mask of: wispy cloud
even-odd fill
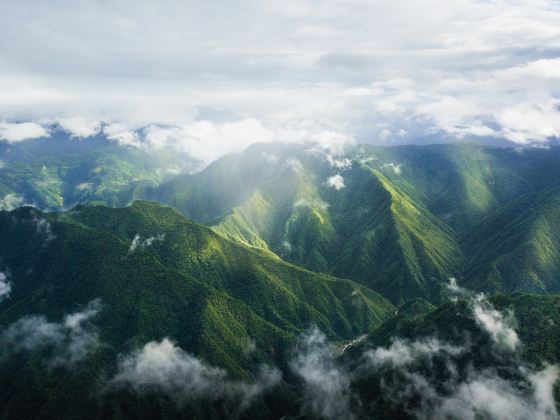
[[[328,178],[326,182],[327,186],[328,186],[335,189],[336,190],[340,190],[345,187],[344,179],[342,175],[338,174],[337,174]]]
[[[14,209],[23,205],[24,201],[23,197],[20,196],[14,193],[8,193],[5,195],[0,200],[0,210],[5,210],[10,211]]]
[[[282,377],[278,370],[264,366],[255,381],[251,383],[228,379],[227,374],[223,369],[210,366],[176,346],[171,340],[166,338],[159,342],[155,341],[147,343],[143,348],[123,357],[120,362],[118,372],[111,382],[110,388],[128,388],[141,395],[157,392],[162,393],[170,397],[179,405],[201,399],[213,401],[226,400],[237,402],[240,409],[245,409],[255,401],[259,396],[279,383]]]
[[[71,366],[83,359],[98,343],[98,335],[90,321],[101,311],[101,301],[97,299],[88,303],[83,310],[65,316],[61,322],[52,322],[42,315],[25,316],[6,328],[0,335],[0,343],[2,344],[4,358],[13,353],[17,353],[46,351],[46,362],[51,366]]]
[[[296,358],[291,367],[304,379],[306,397],[303,409],[317,417],[340,418],[355,415],[359,416],[377,413],[380,407],[389,412],[404,413],[418,419],[475,419],[479,418],[506,419],[560,419],[555,405],[554,390],[560,378],[560,368],[555,365],[536,366],[523,361],[521,350],[523,346],[515,328],[515,319],[510,311],[501,312],[494,308],[485,296],[463,289],[452,279],[450,288],[462,301],[455,300],[458,309],[470,322],[477,330],[462,330],[456,325],[454,336],[446,339],[443,331],[437,330],[428,335],[413,339],[394,337],[389,345],[370,348],[357,352],[350,358],[352,362],[333,358],[330,345],[319,331],[313,330],[300,342]]]
[[[11,284],[8,280],[8,276],[3,272],[0,272],[0,302],[1,304],[3,300],[9,298],[12,288]]]
[[[143,248],[148,247],[152,245],[155,240],[161,242],[165,240],[165,234],[157,234],[157,236],[152,236],[142,241],[140,234],[136,234],[133,239],[130,246],[128,251],[128,255],[130,255],[134,252],[139,248]]]
[[[351,410],[350,403],[350,381],[347,373],[335,361],[331,347],[326,338],[317,328],[312,328],[300,337],[297,354],[291,363],[291,369],[303,380],[305,400],[303,408],[304,412],[320,418],[335,419],[345,418],[350,419],[355,417]]]

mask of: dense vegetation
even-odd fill
[[[446,145],[385,147],[359,145],[335,152],[323,149],[277,145],[255,145],[241,154],[228,156],[194,175],[185,174],[144,193],[149,198],[169,204],[188,217],[210,226],[221,235],[257,247],[271,250],[285,259],[313,270],[350,278],[376,290],[398,305],[418,296],[433,302],[441,302],[448,276],[458,277],[463,283],[481,290],[541,292],[557,293],[560,277],[556,229],[559,209],[549,197],[560,182],[560,149],[512,149],[458,143]],[[343,184],[336,186],[328,183],[336,175]],[[514,214],[518,220],[510,220],[505,214]],[[503,240],[507,231],[512,238]],[[517,248],[517,254],[511,254],[513,246]],[[507,265],[511,259],[518,266]],[[512,277],[507,270],[518,273]]]
[[[51,138],[0,146],[0,211],[0,230],[0,418],[183,418],[378,417],[391,418],[444,417],[448,405],[458,404],[482,418],[493,417],[493,406],[477,401],[474,388],[506,396],[518,417],[526,411],[550,418],[557,414],[543,398],[546,380],[557,380],[548,367],[560,363],[560,189],[560,149],[519,149],[463,144],[386,147],[358,145],[336,150],[300,145],[253,145],[240,154],[229,155],[194,173],[195,162],[176,155],[119,146],[101,137],[80,141],[58,133]],[[126,367],[135,380],[116,387]],[[184,398],[185,377],[192,381],[187,392],[200,397]],[[148,371],[149,384],[133,376]]]
[[[393,314],[393,306],[376,293],[349,281],[313,273],[282,261],[272,253],[250,248],[222,238],[207,228],[187,221],[172,210],[154,203],[136,202],[131,207],[116,209],[101,207],[78,207],[67,213],[45,214],[29,207],[0,213],[0,252],[3,268],[14,279],[10,298],[0,303],[0,324],[5,328],[25,316],[43,314],[50,320],[57,320],[96,299],[101,299],[102,309],[95,325],[99,328],[99,346],[94,349],[79,375],[84,384],[99,383],[116,368],[117,355],[151,341],[170,337],[183,349],[201,357],[208,363],[226,368],[233,378],[250,379],[260,363],[285,366],[289,350],[298,334],[312,325],[317,325],[334,340],[348,339],[374,328]],[[48,416],[51,404],[79,405],[80,392],[71,397],[59,388],[68,381],[75,382],[74,372],[69,376],[58,371],[46,375],[42,364],[23,361],[5,366],[0,385],[3,409],[10,418],[24,415],[26,410]]]

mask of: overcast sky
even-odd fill
[[[262,0],[150,1],[136,0],[38,1],[0,0],[0,136],[12,141],[42,134],[40,125],[56,120],[79,137],[98,131],[98,120],[113,124],[105,131],[124,142],[133,142],[128,130],[152,124],[175,126],[162,132],[153,127],[154,139],[173,136],[189,137],[217,148],[263,140],[311,137],[392,143],[442,130],[457,137],[469,134],[504,137],[517,142],[542,141],[560,134],[560,2],[556,0],[483,1],[467,0]]]

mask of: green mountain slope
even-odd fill
[[[345,240],[334,263],[334,273],[347,276],[370,286],[397,302],[401,303],[416,297],[422,297],[434,301],[438,301],[450,275],[460,269],[461,253],[448,227],[394,186],[379,171],[362,168],[347,175],[349,189],[344,194],[333,206],[340,215],[348,215],[348,220],[344,220],[344,225],[348,230],[344,232]],[[356,197],[363,197],[361,203],[363,207],[355,209]]]
[[[51,138],[44,138],[13,144],[8,147],[0,143],[0,209],[8,210],[27,204],[46,210],[60,210],[70,208],[80,203],[97,202],[112,206],[125,205],[134,198],[136,189],[157,185],[178,172],[192,170],[196,166],[194,161],[163,150],[149,151],[134,147],[120,146],[100,135],[96,137],[81,139],[70,138],[68,134],[56,131]]]
[[[560,169],[557,163],[560,158],[560,148],[554,147],[549,149],[529,148],[522,149],[491,147],[474,144],[455,143],[444,145],[384,147],[360,145],[351,153],[371,167],[380,170],[390,181],[426,207],[435,215],[445,221],[460,235],[469,230],[483,218],[491,214],[520,195],[544,190],[560,183]]]
[[[250,248],[224,239],[205,227],[190,222],[170,209],[154,203],[137,202],[129,208],[78,207],[68,213],[48,214],[27,207],[9,212],[0,212],[0,250],[2,270],[8,272],[12,288],[9,298],[0,302],[0,331],[26,316],[43,314],[51,323],[96,299],[101,299],[101,310],[93,322],[99,334],[99,345],[94,347],[76,369],[47,369],[42,361],[43,353],[7,359],[10,363],[1,363],[0,398],[4,416],[21,418],[26,413],[51,415],[52,406],[64,405],[63,413],[81,412],[80,403],[86,392],[94,396],[86,401],[99,416],[100,404],[105,404],[99,389],[114,374],[119,356],[152,341],[170,337],[183,349],[200,357],[208,363],[225,368],[232,376],[251,381],[260,363],[286,367],[287,354],[297,334],[312,325],[318,325],[335,340],[349,339],[375,327],[394,314],[394,307],[379,295],[350,281],[316,274],[284,262],[270,252]],[[114,407],[106,408],[112,417],[128,403],[137,411],[142,403],[134,397],[119,394]],[[79,390],[66,395],[68,383],[80,383]]]
[[[296,146],[259,145],[251,147],[244,152],[216,162],[198,174],[182,176],[148,193],[150,198],[168,203],[189,217],[212,226],[213,230],[221,235],[253,246],[271,250],[286,260],[314,270],[350,278],[379,291],[397,303],[418,296],[438,301],[441,283],[459,270],[462,256],[449,228],[429,212],[426,207],[388,179],[380,170],[370,168],[356,160],[332,158],[328,155]],[[344,185],[337,187],[328,183],[338,176]]]
[[[463,241],[469,260],[464,277],[464,284],[470,288],[495,292],[508,292],[519,291],[543,293],[558,293],[560,289],[560,189],[556,188],[542,192],[525,195],[481,222]]]

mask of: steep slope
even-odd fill
[[[138,202],[129,208],[79,207],[67,213],[47,214],[28,207],[0,213],[0,241],[1,271],[7,274],[11,289],[0,303],[0,341],[19,339],[22,344],[5,348],[0,353],[0,405],[8,418],[84,414],[84,405],[98,416],[118,416],[119,410],[128,409],[140,416],[139,407],[151,403],[155,413],[177,413],[172,401],[156,402],[123,392],[109,392],[110,407],[102,393],[123,355],[148,343],[169,337],[182,349],[196,355],[209,364],[226,368],[231,376],[250,381],[258,374],[257,366],[264,363],[286,369],[287,353],[299,332],[315,324],[336,340],[351,338],[377,326],[393,314],[393,306],[380,296],[352,282],[310,272],[284,262],[269,252],[256,250],[225,240],[205,227],[189,222],[169,208],[153,203]],[[42,342],[56,344],[66,330],[69,348],[51,355],[43,345],[40,352],[25,351]],[[195,405],[185,412],[195,416],[198,409],[211,410],[204,415],[237,416],[235,412],[227,413],[222,406]],[[99,312],[90,323],[85,314]],[[26,339],[26,328],[36,332]]]
[[[469,230],[483,218],[491,214],[520,195],[544,190],[560,183],[560,169],[557,163],[560,158],[560,148],[556,147],[550,149],[489,147],[475,144],[456,143],[445,145],[384,147],[361,145],[351,152],[355,159],[359,159],[367,165],[380,171],[393,183],[427,208],[435,215],[445,221],[460,235]]]
[[[560,188],[556,188],[542,192],[525,195],[480,223],[464,240],[464,247],[469,258],[467,268],[464,274],[464,284],[473,289],[504,292],[521,291],[543,293],[559,293],[560,286]]]
[[[173,210],[155,203],[137,202],[130,207],[109,210],[99,207],[77,207],[71,218],[98,229],[108,230],[131,242],[136,235],[145,241],[152,237],[152,243],[143,247],[144,251],[155,255],[162,264],[186,274],[203,280],[205,284],[226,292],[233,297],[242,300],[260,316],[274,323],[296,331],[301,327],[294,328],[293,323],[304,327],[311,322],[322,325],[335,335],[350,336],[379,322],[392,307],[383,298],[351,282],[313,273],[287,263],[268,251],[247,247],[224,239],[207,228],[187,221]],[[122,220],[133,219],[123,226]]]
[[[361,167],[348,173],[346,177],[348,188],[342,197],[333,204],[333,209],[344,218],[340,228],[344,242],[339,246],[340,252],[334,261],[333,273],[350,277],[377,290],[394,301],[401,303],[416,297],[420,297],[439,302],[448,277],[459,269],[461,261],[461,253],[448,227],[394,186],[379,171]],[[359,200],[361,206],[356,208],[355,203]]]
[[[198,174],[182,176],[150,192],[150,197],[170,204],[186,215],[208,224],[220,235],[257,247],[271,250],[286,260],[314,270],[349,278],[380,291],[395,302],[402,302],[409,298],[422,297],[438,301],[441,282],[458,271],[462,256],[448,227],[408,194],[392,183],[380,170],[371,168],[357,160],[335,157],[324,151],[297,146],[275,145],[258,145],[251,147],[244,152],[216,162]]]

